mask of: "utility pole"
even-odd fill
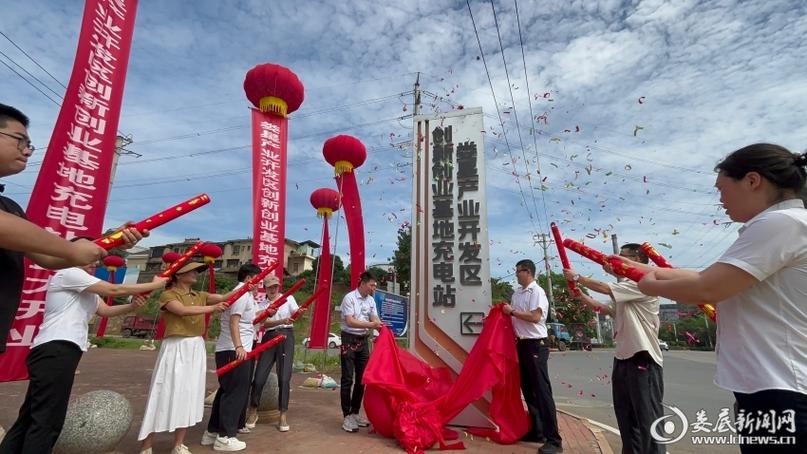
[[[142,156],[141,154],[127,150],[125,147],[133,143],[132,135],[126,136],[116,135],[115,148],[111,173],[108,191],[108,196],[111,192],[112,186],[115,178],[119,157],[124,155],[131,156],[138,158]]]
[[[414,106],[413,111],[415,116],[420,115],[421,113],[421,90],[419,80],[420,73],[418,71],[413,93],[414,99]]]
[[[551,308],[554,303],[551,274],[551,269],[550,265],[548,248],[550,243],[549,236],[544,233],[540,233],[540,240],[544,253],[545,274],[547,279],[546,292],[549,302],[548,321],[553,313]]]

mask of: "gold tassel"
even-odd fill
[[[271,96],[267,96],[260,99],[259,106],[260,110],[265,113],[273,113],[280,116],[285,118],[287,115],[287,111],[288,107],[286,102],[279,98]]]

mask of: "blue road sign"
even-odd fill
[[[384,291],[376,290],[374,294],[378,313],[380,318],[384,324],[390,327],[396,337],[401,337],[406,334],[408,326],[408,309],[409,303],[408,298],[403,296]]]

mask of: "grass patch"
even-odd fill
[[[98,348],[125,349],[138,349],[144,344],[145,340],[136,338],[127,338],[108,336],[100,338],[91,337],[90,342],[98,346]]]

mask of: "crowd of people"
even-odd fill
[[[622,453],[661,453],[666,450],[651,433],[651,424],[663,415],[663,358],[658,344],[659,296],[687,304],[714,304],[719,318],[716,385],[735,394],[737,414],[792,413],[792,425],[781,425],[768,435],[795,436],[797,445],[768,445],[739,441],[742,453],[805,452],[807,441],[807,230],[807,212],[802,199],[807,179],[807,153],[797,155],[780,146],[762,143],[747,146],[730,154],[716,166],[719,199],[732,221],[743,223],[739,236],[718,261],[702,271],[653,267],[637,244],[625,244],[616,258],[646,274],[638,283],[628,281],[605,283],[564,268],[565,278],[610,299],[606,304],[581,291],[579,301],[614,318],[616,345],[612,380],[614,409],[622,437]],[[257,345],[283,335],[285,340],[253,361],[247,361],[221,377],[201,444],[220,451],[239,451],[247,445],[236,437],[255,428],[261,396],[271,369],[276,367],[279,386],[280,432],[291,430],[287,416],[294,356],[293,314],[300,308],[291,297],[257,328],[253,319],[279,297],[280,281],[271,275],[264,282],[266,298],[258,301],[252,288],[231,305],[223,303],[236,291],[221,295],[193,290],[202,263],[188,263],[168,279],[158,278],[143,284],[111,284],[93,277],[94,267],[107,252],[85,237],[67,241],[27,221],[23,209],[12,200],[0,195],[0,352],[4,349],[19,304],[23,280],[23,258],[56,272],[49,281],[43,321],[27,359],[29,386],[17,420],[0,445],[0,453],[50,453],[62,429],[76,369],[87,344],[88,322],[93,315],[111,317],[130,312],[146,304],[140,294],[165,288],[158,299],[166,329],[151,380],[145,412],[139,434],[143,453],[150,454],[155,433],[174,432],[174,454],[190,453],[185,441],[187,429],[203,420],[207,354],[204,341],[205,314],[220,313],[221,331],[214,350],[217,368],[244,357]],[[520,260],[515,268],[518,287],[502,312],[513,317],[522,391],[532,426],[524,440],[542,443],[538,453],[563,452],[548,367],[549,346],[546,322],[550,302],[536,282],[536,266],[531,260]],[[371,330],[382,327],[373,298],[377,279],[364,272],[356,289],[344,296],[341,308],[341,388],[342,430],[353,433],[370,423],[360,415],[364,390],[362,378],[370,353]],[[21,173],[33,151],[28,132],[29,119],[16,108],[0,104],[0,178]],[[239,288],[261,272],[257,266],[248,263],[238,271]],[[149,233],[125,227],[121,228],[128,248]],[[132,295],[129,305],[108,306],[99,297]],[[738,424],[738,434],[748,437],[759,435],[759,427]],[[603,271],[615,274],[608,265]]]

